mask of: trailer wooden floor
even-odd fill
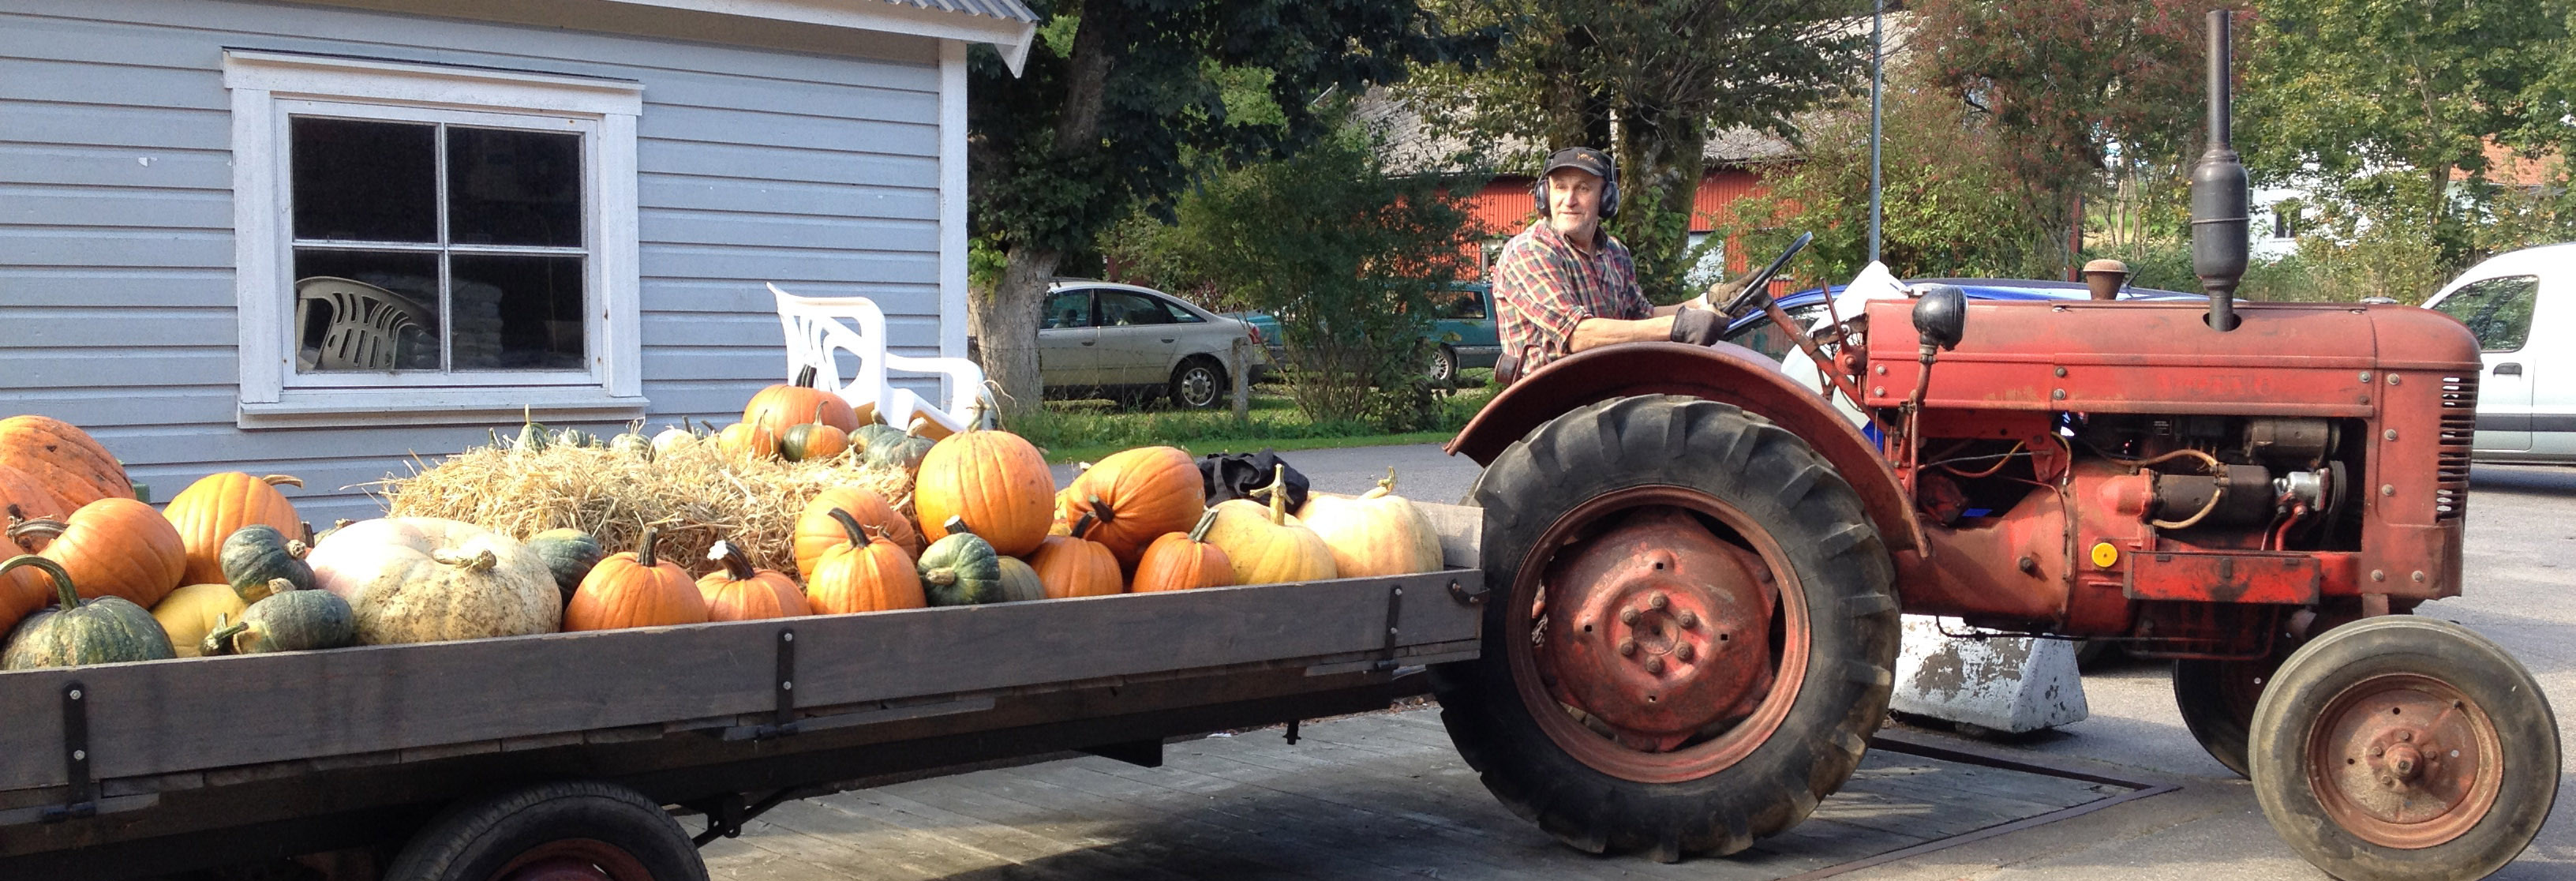
[[[1433,878],[1560,879],[1570,878],[1771,879],[1799,875],[2127,793],[2124,787],[1873,750],[1854,779],[1801,826],[1734,857],[1661,865],[1638,857],[1596,858],[1563,847],[1495,802],[1455,753],[1432,708],[1310,722],[1292,747],[1276,729],[1169,745],[1162,768],[1146,769],[1095,756],[911,782],[784,804],[748,825],[741,839],[716,841],[704,850],[713,877],[725,881],[877,881],[883,879],[1316,879]]]

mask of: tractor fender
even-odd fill
[[[1595,348],[1560,359],[1518,381],[1493,398],[1444,449],[1487,465],[1512,443],[1559,414],[1594,402],[1621,397],[1663,394],[1690,396],[1730,404],[1765,418],[1800,437],[1833,466],[1858,494],[1889,551],[1918,551],[1918,525],[1895,474],[1870,441],[1825,399],[1787,376],[1773,359],[1729,342],[1703,346],[1672,342],[1635,342]]]

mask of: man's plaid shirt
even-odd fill
[[[1630,250],[1603,231],[1598,252],[1587,256],[1541,219],[1506,243],[1490,274],[1497,311],[1497,329],[1505,354],[1517,356],[1522,377],[1568,353],[1577,323],[1588,318],[1633,320],[1651,317],[1654,308],[1639,289]]]

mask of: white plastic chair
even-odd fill
[[[916,415],[952,431],[961,430],[991,411],[990,405],[978,406],[984,395],[984,375],[978,364],[963,358],[905,356],[887,352],[885,318],[878,306],[866,297],[802,297],[768,284],[776,300],[785,340],[787,375],[792,379],[804,366],[816,367],[816,387],[836,394],[854,406],[875,402],[881,420],[898,427],[908,426]],[[942,377],[948,389],[946,407],[935,405],[911,390],[892,384],[897,374]],[[846,383],[840,375],[838,353],[854,355],[858,365]]]
[[[433,312],[410,298],[379,286],[345,278],[313,275],[296,281],[296,313],[294,327],[299,339],[305,338],[317,303],[327,310],[327,321],[317,353],[299,356],[299,368],[307,370],[393,370],[400,366],[404,337],[433,332],[435,322]]]

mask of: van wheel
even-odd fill
[[[1212,409],[1224,399],[1229,388],[1225,370],[1210,358],[1195,356],[1183,361],[1174,373],[1169,385],[1169,396],[1176,407],[1187,409]]]

